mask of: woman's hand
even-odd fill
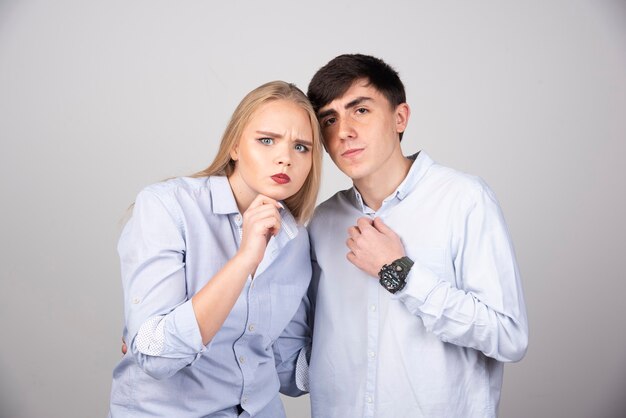
[[[251,272],[254,272],[263,258],[267,244],[270,238],[278,234],[281,226],[281,218],[278,210],[283,207],[280,203],[273,199],[259,194],[252,202],[243,215],[243,226],[242,240],[239,252],[240,257],[246,262],[250,263]]]

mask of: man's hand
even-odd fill
[[[124,356],[127,352],[127,346],[125,341],[123,337],[122,338],[122,342],[121,351]]]
[[[357,225],[348,228],[349,239],[345,242],[350,250],[347,255],[347,259],[358,268],[375,277],[378,277],[378,273],[384,264],[388,264],[406,255],[400,238],[394,231],[384,224],[381,218],[370,219],[365,217],[362,217],[357,220]]]

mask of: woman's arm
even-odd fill
[[[236,255],[199,291],[192,298],[192,302],[194,311],[202,337],[203,344],[207,344],[220,329],[236,302],[244,286],[249,275],[253,275],[263,257],[267,243],[272,235],[278,234],[281,224],[278,209],[282,206],[274,200],[262,195],[258,195],[243,214],[243,232],[241,245]]]
[[[168,200],[168,196],[153,190],[145,190],[138,196],[132,218],[121,236],[119,247],[124,285],[126,318],[126,338],[130,351],[144,371],[156,378],[164,378],[172,375],[182,368],[191,364],[208,349],[207,345],[222,325],[237,299],[248,276],[253,273],[263,256],[267,240],[280,229],[280,219],[273,200],[260,196],[252,203],[244,215],[244,228],[241,247],[237,254],[189,301],[185,273],[185,241],[182,231],[182,222],[173,201]]]

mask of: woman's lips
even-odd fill
[[[281,184],[285,184],[291,181],[290,177],[287,174],[279,173],[277,174],[271,176],[271,177],[276,183]]]

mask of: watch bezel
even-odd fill
[[[391,293],[394,294],[400,291],[405,287],[407,276],[413,264],[413,261],[407,257],[403,257],[396,260],[389,264],[385,264],[378,273],[380,285]]]

